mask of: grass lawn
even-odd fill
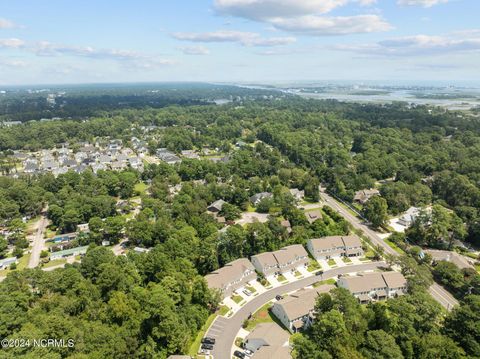
[[[220,307],[218,311],[218,315],[224,316],[230,311],[229,307],[228,307],[224,305]]]
[[[480,264],[475,264],[476,271],[479,273],[480,273]]]
[[[398,253],[400,254],[404,254],[404,251],[400,248],[394,243],[387,238],[384,241],[393,249]]]
[[[258,310],[253,314],[251,319],[247,321],[247,325],[246,325],[245,329],[249,331],[253,330],[258,324],[262,323],[273,322],[273,318],[268,309],[272,306],[271,302],[267,303]]]
[[[42,268],[47,268],[56,266],[67,263],[66,259],[54,259],[56,260],[52,260],[44,264],[43,264]]]
[[[270,288],[272,286],[270,282],[269,282],[265,279],[264,278],[260,280],[257,280],[261,285],[267,288]]]
[[[134,187],[134,192],[140,194],[140,195],[145,193],[148,188],[148,186],[147,184],[143,182],[138,182]]]
[[[22,257],[18,259],[17,269],[20,270],[24,269],[27,267],[31,254],[29,253],[27,253],[22,256]]]
[[[311,272],[321,269],[321,265],[316,261],[317,260],[311,259],[309,264],[307,268],[308,271]]]
[[[201,345],[201,341],[205,334],[208,329],[216,317],[218,315],[215,313],[211,315],[210,315],[207,320],[198,333],[195,339],[190,346],[188,353],[189,356],[195,357],[198,352]]]
[[[352,263],[352,260],[351,259],[347,257],[344,257],[342,258],[343,262],[348,264]]]
[[[302,275],[297,269],[294,274],[296,278],[297,277],[301,277]]]
[[[367,251],[365,253],[365,258],[363,258],[359,259],[364,261],[366,260],[370,260],[374,258],[373,257],[375,256],[375,253],[371,247],[369,246]]]
[[[281,274],[277,276],[277,280],[280,282],[285,282],[288,280]]]
[[[235,303],[239,304],[243,301],[243,297],[242,297],[239,295],[232,295],[231,298]]]
[[[249,204],[247,209],[246,212],[248,212],[252,213],[256,211],[255,207],[253,207],[253,206]]]
[[[328,265],[331,266],[336,266],[336,263],[334,259],[330,258],[328,261]]]
[[[331,278],[329,279],[317,282],[313,284],[313,287],[317,287],[323,285],[329,284],[331,285],[335,285],[336,283],[335,279]]]
[[[257,291],[254,287],[250,286],[246,286],[245,288],[251,292],[254,293],[258,292]]]

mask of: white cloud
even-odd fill
[[[0,65],[1,67],[16,68],[24,68],[28,66],[28,63],[22,60],[10,58],[0,58]]]
[[[98,49],[87,46],[75,46],[55,44],[44,41],[38,43],[33,49],[38,56],[69,56],[84,57],[98,59],[115,60],[121,62],[124,66],[148,69],[156,68],[160,66],[171,65],[175,63],[174,61],[168,59],[164,59],[153,56],[143,54],[135,51],[111,49]]]
[[[469,30],[467,31],[454,33],[443,36],[417,35],[390,39],[371,44],[347,45],[338,45],[333,47],[334,49],[358,53],[367,55],[386,56],[423,56],[442,55],[454,53],[480,53],[480,32],[477,30]]]
[[[12,22],[12,21],[2,18],[0,18],[0,29],[7,29],[16,27],[15,23]]]
[[[210,53],[209,49],[203,46],[183,46],[177,48],[182,51],[184,54],[189,55],[206,55],[210,54]]]
[[[20,48],[24,46],[25,44],[26,43],[22,40],[15,38],[10,38],[8,39],[0,39],[0,48]]]
[[[340,35],[358,33],[365,33],[385,31],[389,30],[393,27],[377,15],[364,15],[340,17],[327,17],[310,15],[291,19],[281,18],[272,19],[271,21],[274,26],[282,30],[309,35],[314,35],[318,36],[327,35]]]
[[[397,0],[398,5],[415,6],[422,6],[428,8],[442,3],[446,3],[450,0]]]
[[[276,46],[287,45],[295,42],[297,40],[293,37],[278,37],[262,38],[258,33],[224,30],[219,31],[202,33],[175,33],[171,35],[178,40],[186,41],[210,43],[213,42],[230,42],[239,43],[245,46],[263,46],[267,47]]]
[[[274,17],[294,17],[311,14],[320,14],[327,13],[338,7],[346,5],[349,0],[214,0],[214,7],[219,14],[236,16],[256,20],[265,20]]]
[[[275,29],[317,36],[376,32],[389,30],[393,28],[384,20],[380,16],[371,14],[352,16],[340,16],[336,17],[324,15],[349,3],[355,3],[361,6],[369,6],[375,4],[377,0],[214,0],[214,7],[219,14],[235,16],[271,24]]]

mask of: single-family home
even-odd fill
[[[290,194],[293,196],[296,201],[302,201],[304,198],[305,194],[304,190],[299,190],[298,188],[294,188],[289,190]]]
[[[273,194],[269,192],[262,192],[254,195],[249,198],[250,202],[255,206],[257,205],[264,199],[272,198],[273,196]]]
[[[255,268],[249,260],[245,258],[241,258],[229,263],[204,277],[210,289],[217,289],[222,295],[224,297],[231,295],[234,291],[239,290],[245,286],[249,281],[256,280],[257,276],[255,272]]]
[[[354,257],[363,256],[364,252],[362,247],[362,243],[359,237],[355,235],[351,235],[347,236],[330,236],[314,239],[310,239],[307,243],[307,248],[314,258],[318,260],[321,259],[329,259],[335,257]]]
[[[318,287],[309,289],[301,289],[294,293],[274,303],[271,312],[279,319],[281,323],[293,333],[300,331],[308,327],[312,322],[312,313],[313,313],[317,298],[320,294],[328,292],[335,287],[332,285],[322,285]]]
[[[219,199],[208,206],[208,211],[216,213],[221,211],[223,207],[223,205],[227,202],[223,201],[225,200]]]
[[[423,252],[431,255],[432,259],[436,262],[441,261],[445,261],[450,262],[456,265],[460,269],[466,269],[468,268],[475,269],[474,265],[470,262],[468,258],[456,252],[451,251],[439,250],[424,250]]]
[[[77,233],[73,232],[71,233],[61,234],[53,237],[50,241],[54,242],[55,243],[69,242],[77,238]]]
[[[254,359],[273,359],[271,358],[280,359],[292,359],[290,347],[288,346],[262,346],[249,358]]]
[[[380,194],[379,190],[371,188],[372,189],[367,189],[361,190],[356,192],[354,196],[354,201],[359,203],[363,205],[364,204],[372,197],[376,195],[380,195]]]
[[[312,210],[314,211],[309,211],[305,213],[305,215],[307,219],[307,221],[311,224],[317,220],[322,218],[322,214],[320,210]]]
[[[397,223],[401,225],[406,227],[410,227],[416,219],[420,213],[421,209],[417,207],[411,207],[398,219]]]
[[[5,258],[0,260],[0,270],[6,269],[10,267],[13,263],[17,263],[17,257],[8,257],[10,258]]]
[[[401,273],[395,272],[373,272],[371,273],[361,273],[355,276],[344,276],[338,279],[337,283],[339,287],[348,289],[361,303],[367,303],[373,300],[381,300],[405,294],[407,289],[407,281]]]
[[[288,346],[288,342],[290,334],[281,328],[278,324],[270,322],[271,323],[260,323],[249,333],[245,339],[244,343],[244,347],[250,351],[255,352],[261,348],[265,346],[272,347],[279,347]]]
[[[60,251],[50,253],[50,260],[58,259],[67,257],[72,256],[83,255],[87,252],[88,246],[83,246],[81,247],[77,247]]]

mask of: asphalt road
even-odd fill
[[[45,244],[44,233],[48,224],[48,220],[44,214],[42,214],[40,219],[35,225],[34,230],[32,248],[31,254],[28,265],[28,268],[34,268],[38,266],[40,261],[40,255],[43,248]]]
[[[269,290],[255,297],[238,310],[231,318],[217,317],[205,335],[216,339],[214,349],[211,353],[215,359],[231,359],[231,349],[234,343],[235,338],[243,323],[251,313],[253,313],[265,304],[273,299],[277,296],[303,288],[319,281],[329,279],[341,274],[377,269],[377,268],[386,266],[386,262],[371,262],[354,265],[350,265],[329,270],[324,272],[322,276],[313,276],[301,279]]]
[[[321,190],[320,195],[322,199],[326,204],[334,209],[348,221],[351,223],[354,228],[362,230],[364,234],[368,236],[374,244],[382,246],[386,253],[396,256],[400,255],[384,241],[377,233],[372,230],[360,219],[352,214],[342,206],[331,196]],[[448,292],[444,288],[435,282],[428,290],[435,300],[448,310],[450,310],[456,305],[458,305],[458,301]]]

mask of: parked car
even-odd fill
[[[283,296],[279,295],[276,295],[275,299],[278,300],[284,299],[283,298]]]
[[[245,358],[245,354],[240,351],[237,350],[232,354],[236,357],[241,358],[239,359],[244,359]]]
[[[201,343],[208,344],[213,344],[211,345],[215,344],[215,338],[208,337],[204,337],[201,341]]]
[[[253,355],[253,351],[249,350],[250,349],[245,349],[244,352],[245,355],[249,356]]]
[[[201,348],[204,349],[209,350],[213,350],[213,346],[212,344],[208,344],[204,343],[205,344],[202,344]]]
[[[319,276],[323,275],[324,272],[321,270],[317,272],[316,271],[315,275]]]

